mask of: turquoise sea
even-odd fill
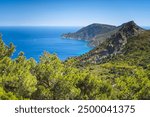
[[[44,51],[47,51],[52,54],[52,53],[56,53],[61,60],[64,60],[68,58],[68,57],[72,57],[81,55],[91,50],[92,48],[88,46],[88,42],[87,41],[79,40],[66,39],[62,39],[61,36],[63,33],[74,32],[80,29],[82,27],[0,27],[0,32],[2,35],[3,41],[7,44],[9,44],[11,41],[16,46],[16,50],[12,57],[12,58],[16,58],[17,57],[19,52],[22,51],[24,52],[27,59],[31,58],[31,57],[38,61],[39,61],[39,57],[41,56]],[[149,29],[150,29],[150,27],[146,26],[145,26],[142,28]]]
[[[65,60],[66,59],[69,57],[78,56],[87,52],[91,50],[92,48],[88,46],[87,45],[88,42],[81,40],[62,39],[61,36],[63,33],[74,32],[81,28],[79,27],[0,27],[0,32],[2,35],[3,41],[7,44],[9,44],[11,41],[16,46],[16,50],[12,58],[13,58],[17,57],[19,52],[22,51],[26,54],[25,55],[28,59],[32,57],[33,58],[38,61],[40,56],[41,56],[44,51],[48,51],[50,53],[56,53],[61,60]]]

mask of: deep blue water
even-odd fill
[[[78,27],[0,27],[0,33],[2,33],[2,37],[4,42],[8,45],[11,41],[16,46],[16,50],[14,54],[13,53],[13,58],[17,57],[19,52],[22,51],[24,52],[26,57],[29,58],[33,57],[35,59],[38,61],[41,54],[42,56],[43,51],[47,51],[50,53],[56,53],[61,60],[64,60],[68,58],[69,57],[78,56],[87,52],[93,48],[88,47],[87,44],[88,42],[81,40],[62,39],[61,36],[61,34],[71,32],[77,31],[80,28]]]
[[[44,51],[48,51],[50,53],[56,53],[61,60],[64,60],[68,58],[69,57],[78,56],[87,52],[91,50],[93,48],[88,47],[87,44],[88,42],[81,40],[62,39],[61,36],[61,34],[70,32],[74,32],[81,28],[79,27],[0,27],[0,33],[2,33],[2,37],[4,42],[8,45],[11,41],[16,46],[16,50],[12,58],[16,58],[17,57],[19,52],[22,51],[26,54],[25,55],[28,59],[32,57],[38,61],[40,56],[41,56]],[[150,29],[150,27],[146,26],[145,26],[142,28],[149,29]]]

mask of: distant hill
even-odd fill
[[[125,23],[117,27],[113,30],[105,33],[96,35],[90,42],[90,45],[94,46],[98,46],[99,45],[108,38],[111,38],[112,36],[117,34],[118,33],[122,33],[123,34],[131,32],[130,33],[128,36],[126,34],[127,37],[132,35],[132,36],[136,34],[137,32],[135,31],[143,31],[143,29],[137,25],[136,25],[134,21],[130,21],[130,22]]]
[[[70,33],[64,34],[62,36],[63,38],[76,39],[90,40],[94,38],[95,36],[99,34],[103,34],[111,31],[115,29],[117,27],[115,26],[103,24],[99,24],[95,23],[90,25],[89,25],[85,27],[84,27],[78,31],[74,33]]]
[[[97,36],[90,42],[97,46],[94,49],[87,53],[77,58],[81,61],[84,62],[94,63],[98,63],[103,62],[103,59],[113,55],[120,54],[121,52],[121,54],[126,51],[125,49],[127,44],[130,43],[130,38],[139,36],[140,35],[146,32],[146,31],[137,25],[134,21],[130,21],[130,22],[125,23],[120,26],[116,28],[112,31]]]

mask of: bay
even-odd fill
[[[92,48],[88,46],[88,42],[86,41],[80,40],[62,39],[61,36],[63,33],[74,32],[81,28],[79,27],[0,27],[0,33],[2,34],[2,38],[5,43],[8,44],[11,42],[16,46],[16,50],[12,57],[12,58],[16,58],[17,57],[19,52],[22,51],[24,52],[27,59],[31,58],[31,57],[38,61],[39,61],[39,58],[45,50],[52,54],[55,53],[56,53],[61,60],[64,60],[68,58],[68,57],[72,57],[81,55],[91,50]]]

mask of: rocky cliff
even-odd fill
[[[133,38],[131,37],[137,36],[145,31],[145,30],[140,27],[137,25],[136,25],[134,21],[130,21],[130,22],[125,23],[115,29],[114,30],[102,35],[99,35],[93,39],[91,43],[95,43],[93,44],[97,46],[92,50],[86,54],[79,57],[78,58],[80,61],[85,62],[96,63],[100,63],[102,60],[103,59],[111,55],[115,55],[116,54],[124,52],[122,51],[125,47],[128,42],[128,39]],[[96,43],[97,42],[99,43]]]

